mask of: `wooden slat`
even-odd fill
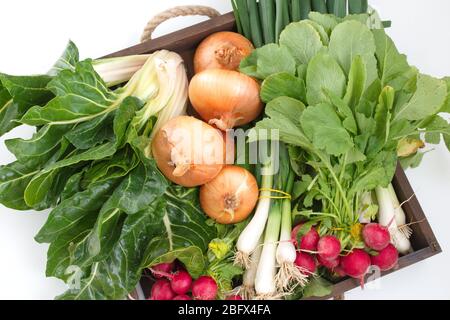
[[[216,32],[223,31],[234,30],[235,26],[235,21],[233,13],[229,13],[224,15],[207,20],[203,22],[156,39],[150,40],[105,56],[105,57],[116,57],[130,55],[150,53],[159,50],[164,49],[179,52],[194,48],[206,37],[211,34]]]
[[[381,278],[387,275],[409,266],[416,263],[428,258],[438,253],[434,251],[428,247],[423,249],[419,250],[405,256],[399,258],[398,267],[389,271],[381,273]],[[341,281],[333,286],[333,290],[331,294],[325,297],[317,298],[309,298],[306,300],[324,300],[332,298],[336,296],[340,296],[347,291],[351,290],[360,286],[360,283],[358,279],[346,278],[342,281]]]

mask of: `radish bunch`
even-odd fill
[[[150,269],[157,280],[155,282],[152,287],[150,300],[215,300],[217,295],[218,289],[217,283],[212,277],[203,275],[194,281],[189,273],[182,268],[176,269],[174,263],[162,263],[155,266]]]
[[[342,250],[340,239],[332,235],[326,235],[321,238],[315,227],[310,227],[312,228],[299,239],[298,234],[302,224],[296,226],[292,231],[291,237],[298,250],[295,264],[306,274],[311,274],[315,273],[318,266],[322,266],[334,274],[340,277],[349,276],[356,279],[360,279],[362,287],[364,283],[364,277],[367,273],[371,265],[378,266],[382,272],[394,268],[397,264],[399,254],[396,248],[390,243],[391,239],[388,228],[376,223],[370,223],[365,225],[362,231],[362,236],[365,245],[365,249],[354,249],[348,252]]]

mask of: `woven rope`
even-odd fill
[[[189,16],[196,15],[207,16],[211,18],[221,15],[217,10],[206,6],[177,6],[162,12],[153,17],[147,24],[145,28],[141,37],[141,42],[144,42],[150,40],[154,31],[160,24],[169,19],[180,16]]]

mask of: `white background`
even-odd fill
[[[97,57],[136,44],[148,19],[165,9],[176,5],[197,4],[209,5],[224,13],[231,10],[229,0],[156,1],[152,0],[81,0],[77,1],[59,0],[35,0],[2,1],[0,15],[0,72],[16,74],[45,73],[63,50],[68,40],[72,39],[79,47],[82,57]],[[353,290],[346,295],[346,299],[450,299],[450,281],[447,268],[450,264],[450,210],[447,202],[450,197],[450,154],[442,144],[426,155],[421,168],[406,172],[419,200],[443,249],[444,253],[387,276],[381,280],[381,288],[377,290]],[[46,219],[48,212],[17,212],[0,206],[0,299],[50,299],[65,290],[65,285],[57,279],[45,278],[45,267],[47,246],[38,244],[32,239]],[[450,0],[398,0],[394,1],[370,0],[371,4],[378,9],[382,17],[393,21],[393,25],[388,31],[401,51],[407,54],[411,63],[419,67],[421,71],[438,77],[450,75],[450,20],[448,16],[450,9]],[[3,144],[4,140],[16,136],[29,137],[32,133],[28,128],[19,128],[0,139],[0,164],[5,164],[14,160]],[[204,18],[177,18],[163,24],[157,31],[157,36],[197,22]]]

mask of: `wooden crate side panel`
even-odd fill
[[[162,37],[139,44],[116,52],[104,57],[116,57],[130,55],[150,53],[158,50],[165,49],[181,53],[187,50],[196,48],[199,43],[210,34],[221,31],[228,31],[235,30],[235,21],[233,13],[230,13],[223,15],[175,32]]]
[[[413,232],[411,240],[413,248],[417,250],[429,247],[431,248],[433,252],[438,253],[442,251],[428,221],[410,184],[403,169],[398,164],[395,176],[393,181],[393,185],[399,200],[403,204],[403,208],[406,215],[408,223],[412,223],[410,227],[412,228]]]

